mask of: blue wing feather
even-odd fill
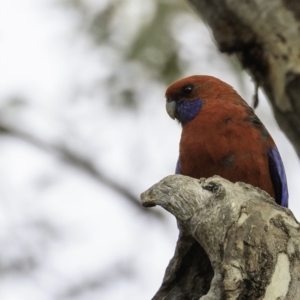
[[[288,207],[288,196],[289,198],[288,192],[286,176],[282,160],[278,150],[276,146],[272,148],[268,149],[269,168],[272,182],[274,187],[275,193],[275,199],[277,203],[284,207]]]
[[[179,158],[178,158],[175,171],[175,174],[181,174],[180,167],[180,163]]]

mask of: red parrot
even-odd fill
[[[238,94],[231,86],[220,80],[211,76],[194,75],[177,81],[169,86],[166,91],[166,109],[170,117],[179,121],[182,126],[182,131],[179,150],[179,157],[176,168],[176,173],[196,178],[218,175],[233,182],[241,181],[260,188],[269,193],[281,206],[288,207],[288,192],[285,171],[279,152],[272,138],[253,110]]]

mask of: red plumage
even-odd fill
[[[271,176],[268,155],[268,150],[275,146],[274,141],[253,111],[231,86],[211,76],[192,76],[173,83],[166,91],[167,109],[171,116],[181,121],[189,108],[183,107],[189,102],[201,100],[199,112],[194,116],[192,109],[188,112],[192,117],[186,121],[182,122],[182,133],[180,142],[179,161],[181,174],[197,178],[219,175],[233,182],[241,181],[260,188],[275,198],[275,192]],[[182,107],[180,112],[179,105]]]

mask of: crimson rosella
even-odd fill
[[[182,126],[182,131],[180,143],[179,157],[176,168],[176,173],[196,178],[218,175],[233,182],[241,181],[260,188],[269,193],[281,206],[288,207],[288,192],[285,171],[279,152],[272,138],[253,110],[237,93],[231,86],[214,77],[195,75],[177,81],[168,87],[166,91],[166,109],[171,118],[178,120]]]

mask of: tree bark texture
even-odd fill
[[[248,71],[257,85],[263,88],[272,105],[275,117],[279,125],[291,141],[300,157],[300,0],[249,0],[245,1],[235,0],[188,0],[196,9],[204,20],[210,27],[220,51],[224,53],[236,55],[244,69]]]
[[[141,202],[144,207],[160,205],[176,217],[180,233],[174,256],[167,267],[163,282],[153,300],[177,300],[248,299],[300,299],[300,226],[290,210],[277,205],[271,197],[262,190],[243,183],[232,183],[218,176],[200,180],[180,175],[170,175],[153,186],[141,195]]]

